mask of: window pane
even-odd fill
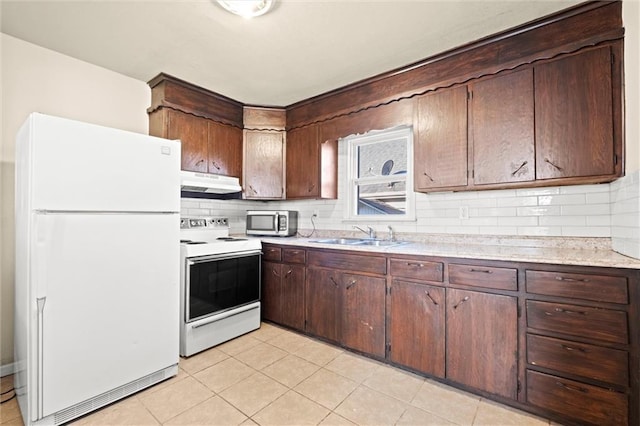
[[[357,215],[384,215],[405,214],[406,208],[406,182],[403,180],[388,183],[359,185],[357,188]]]
[[[386,175],[401,174],[406,174],[407,168],[407,142],[405,138],[369,144],[359,145],[357,152],[358,172],[357,177],[362,178]]]

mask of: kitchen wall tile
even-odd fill
[[[526,207],[517,207],[517,216],[543,216],[560,215],[561,210],[561,206],[530,206]]]
[[[582,216],[551,216],[547,217],[539,217],[539,224],[543,226],[586,226],[586,217]]]
[[[610,215],[611,208],[609,204],[586,204],[582,205],[565,205],[561,206],[561,215],[583,215],[581,214],[590,215]]]
[[[556,195],[538,196],[538,204],[547,206],[554,205],[575,205],[577,204],[582,205],[586,203],[586,198],[585,194],[570,194],[566,195]]]
[[[516,189],[516,195],[520,197],[529,196],[552,195],[556,195],[560,194],[560,187],[547,187],[543,188],[532,188]]]
[[[630,236],[640,229],[640,171],[608,184],[461,192],[415,193],[416,220],[399,221],[371,220],[366,224],[373,227],[380,237],[385,237],[389,222],[396,233],[450,234],[528,236],[573,236],[587,238],[611,238],[616,241],[611,245],[624,254],[640,252],[640,238]],[[339,171],[339,200],[293,200],[268,202],[239,200],[204,200],[182,199],[182,214],[219,215],[229,217],[231,233],[244,233],[247,209],[290,209],[299,211],[299,229],[309,233],[314,225],[318,231],[338,231],[352,234],[354,221],[344,221],[346,204],[344,198],[346,181],[342,165]],[[466,207],[470,219],[460,219],[460,207]],[[316,212],[318,216],[311,223],[311,215]],[[339,161],[346,161],[343,153]]]
[[[517,227],[517,235],[526,236],[562,236],[562,228],[558,226],[536,226],[534,227]]]
[[[562,228],[562,236],[581,237],[610,237],[610,227],[598,227],[594,226],[586,227],[588,226],[580,227],[581,226],[575,227],[566,226]]]
[[[538,217],[498,217],[498,226],[512,226],[521,227],[530,226],[534,226],[538,225]]]
[[[517,197],[499,198],[495,201],[497,201],[497,207],[511,207],[532,206],[538,206],[538,197],[534,196],[526,196],[524,197]]]

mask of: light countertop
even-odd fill
[[[412,235],[411,238],[399,235],[397,240],[410,242],[406,244],[384,247],[330,244],[313,242],[319,239],[335,237],[324,232],[312,238],[292,237],[261,237],[262,242],[272,244],[302,246],[309,248],[336,249],[363,252],[404,255],[416,255],[470,259],[492,260],[586,266],[613,267],[617,268],[640,269],[640,260],[625,256],[612,250],[608,239],[594,238],[554,238],[451,236],[424,236]]]

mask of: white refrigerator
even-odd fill
[[[179,354],[179,277],[180,142],[33,113],[19,130],[16,142],[16,218],[15,347],[15,388],[25,424],[61,424],[177,374]]]

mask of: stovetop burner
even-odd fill
[[[249,239],[245,238],[240,238],[228,236],[226,237],[220,237],[216,238],[216,240],[223,241],[246,241]]]
[[[184,240],[180,240],[180,243],[191,245],[198,244],[206,244],[206,242],[204,241],[200,241]]]

